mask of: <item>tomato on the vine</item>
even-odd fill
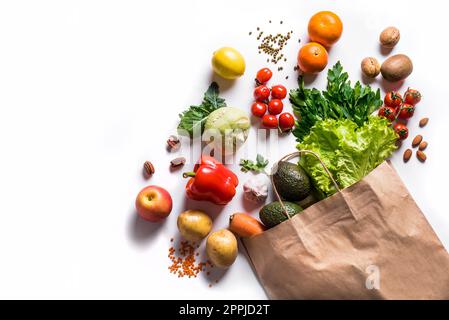
[[[283,131],[287,131],[292,129],[295,123],[295,121],[294,117],[291,113],[285,112],[286,113],[282,113],[279,117],[279,126],[282,132]]]
[[[263,126],[267,128],[277,128],[278,126],[278,121],[275,115],[267,114],[263,116],[262,121]]]
[[[261,86],[256,87],[254,91],[254,97],[256,100],[257,101],[261,102],[265,101],[269,98],[270,94],[270,90],[267,86],[263,85],[259,85]]]
[[[259,102],[254,102],[251,107],[251,111],[254,116],[262,118],[265,114],[267,110],[267,106],[265,103]]]
[[[268,104],[268,112],[273,115],[277,115],[281,113],[283,109],[283,102],[279,99],[272,99]]]
[[[393,128],[398,135],[400,140],[405,140],[408,136],[409,132],[407,127],[404,124],[400,123],[396,123],[393,127]]]
[[[407,119],[411,118],[414,114],[415,108],[413,105],[405,103],[406,104],[403,104],[399,113],[398,116],[399,119]]]
[[[405,102],[414,106],[415,105],[421,101],[421,94],[418,90],[410,88],[408,88],[404,95],[404,100]]]
[[[391,122],[395,120],[396,116],[396,110],[393,108],[388,106],[384,106],[380,108],[378,112],[378,116],[381,117],[385,118],[389,121]]]
[[[271,90],[271,94],[272,98],[277,99],[284,99],[287,95],[287,89],[282,85],[274,85]]]
[[[256,77],[256,82],[259,84],[264,84],[268,82],[271,79],[272,75],[272,71],[268,68],[263,68],[258,71]]]
[[[385,105],[393,108],[397,108],[401,106],[403,102],[403,100],[402,96],[399,92],[393,91],[389,92],[388,92],[385,97],[384,100]]]

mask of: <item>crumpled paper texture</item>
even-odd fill
[[[449,255],[395,171],[388,163],[384,162],[358,183],[308,208],[301,213],[262,234],[242,240],[258,277],[268,296],[272,299],[449,299]]]

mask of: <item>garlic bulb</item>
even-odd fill
[[[255,176],[257,177],[253,177],[246,181],[246,182],[243,186],[244,194],[244,198],[249,201],[255,202],[256,203],[265,201],[268,195],[268,185],[267,181],[260,176]]]

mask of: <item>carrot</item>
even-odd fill
[[[242,237],[248,237],[262,233],[266,230],[265,226],[255,218],[247,214],[243,213],[236,213],[230,216],[229,229],[239,236]]]

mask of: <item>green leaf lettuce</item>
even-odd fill
[[[366,122],[361,126],[348,119],[337,120],[329,119],[317,122],[311,129],[309,133],[296,147],[300,150],[310,150],[318,154],[334,177],[340,188],[345,188],[359,181],[386,159],[391,156],[396,147],[397,136],[386,120],[375,116],[370,116]],[[314,182],[315,186],[327,196],[336,192],[335,187],[317,159],[311,155],[302,155],[300,162],[301,166],[306,170]]]

